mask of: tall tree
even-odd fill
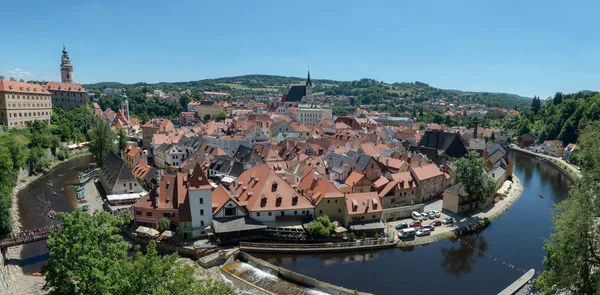
[[[482,201],[493,195],[496,189],[496,184],[494,179],[488,176],[484,164],[484,160],[476,151],[471,151],[466,156],[459,159],[454,162],[455,170],[452,174],[452,177],[455,183],[462,185],[466,193],[470,196],[478,196]]]
[[[187,109],[187,104],[191,102],[192,100],[193,99],[186,94],[181,94],[179,98],[179,102],[181,106],[184,110]]]
[[[127,139],[127,135],[123,127],[118,130],[118,146],[119,152],[123,152],[127,147],[128,144]]]
[[[231,288],[223,284],[198,280],[195,276],[197,268],[181,264],[176,255],[162,256],[158,255],[154,241],[148,245],[146,255],[141,254],[138,247],[132,257],[127,254],[128,247],[122,236],[118,234],[120,226],[125,222],[122,218],[96,211],[91,215],[77,210],[69,214],[62,214],[58,217],[62,222],[61,230],[52,232],[48,240],[49,255],[43,270],[46,274],[46,282],[44,287],[51,295],[56,294],[154,294],[158,295],[177,294],[191,295],[196,294],[206,295],[211,294],[233,294]]]
[[[89,136],[91,140],[89,146],[89,150],[95,158],[96,163],[101,167],[107,156],[110,151],[116,151],[115,141],[116,137],[114,132],[110,128],[109,124],[102,120],[97,120],[95,126],[89,132]]]
[[[562,93],[561,92],[557,92],[554,97],[553,99],[553,103],[554,105],[558,105],[562,103],[563,99],[564,98]]]
[[[537,115],[541,108],[541,102],[539,97],[538,96],[534,96],[532,100],[531,109],[534,113],[535,114]]]

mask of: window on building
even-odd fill
[[[257,212],[256,215],[258,217],[260,217],[260,212]]]
[[[139,210],[136,210],[136,216],[141,216],[142,214],[143,213]]]
[[[330,200],[327,200],[327,203],[330,203]]]
[[[321,210],[318,212],[321,214],[324,212]]]
[[[201,198],[203,197],[199,198],[199,203],[202,204],[203,204],[203,198]]]
[[[201,226],[204,226],[204,220],[201,220]]]
[[[200,209],[200,215],[203,216],[204,216],[204,210],[202,209]]]
[[[341,213],[341,209],[338,209],[338,213]]]
[[[146,212],[146,216],[151,217],[152,216],[152,212],[151,211],[147,211],[149,212]]]
[[[272,216],[272,212],[268,212],[268,216]]]
[[[236,214],[236,208],[225,208],[225,216],[235,216]]]

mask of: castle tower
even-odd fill
[[[130,123],[129,107],[128,103],[127,96],[125,93],[125,89],[123,89],[123,92],[121,106],[121,112],[126,119],[128,124]]]
[[[63,45],[61,64],[61,82],[66,83],[72,83],[74,82],[73,73],[73,69],[68,53]]]

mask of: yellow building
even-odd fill
[[[344,213],[346,210],[345,198],[344,194],[339,191],[331,181],[320,176],[317,172],[313,171],[312,173],[307,173],[297,186],[299,190],[315,207],[315,217],[326,215],[333,221],[338,221],[342,222],[344,217]]]
[[[50,122],[52,111],[52,106],[51,93],[38,84],[27,83],[22,80],[17,82],[13,77],[6,81],[3,76],[0,76],[0,123],[11,128],[15,127],[19,128],[26,127],[27,122],[39,121]]]

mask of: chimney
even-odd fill
[[[24,82],[24,80],[22,79],[20,79],[19,82]]]
[[[368,198],[366,204],[366,208],[364,209],[368,210],[370,205],[371,205],[371,200],[372,199]]]
[[[479,125],[478,120],[475,120],[474,125],[474,139],[476,139],[478,135],[478,127]]]
[[[332,183],[334,183],[335,179],[334,180],[334,176],[331,172],[329,176],[329,181]]]
[[[389,159],[386,159],[386,167],[389,167]]]
[[[314,171],[316,172],[313,172],[313,180],[316,181],[318,180],[319,176],[318,172]]]

